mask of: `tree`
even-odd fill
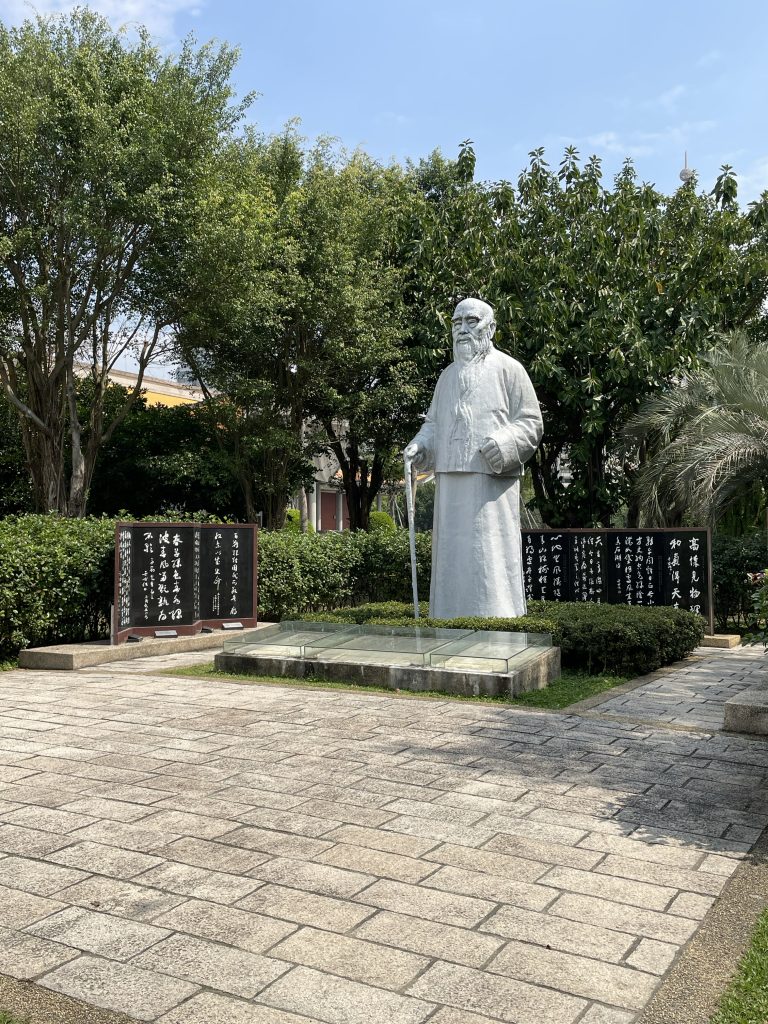
[[[0,388],[18,414],[37,508],[83,516],[99,449],[110,437],[139,396],[143,374],[170,321],[160,288],[167,263],[175,258],[186,209],[203,184],[210,159],[241,116],[243,105],[231,105],[230,77],[236,54],[227,47],[205,46],[198,50],[187,40],[178,56],[164,56],[143,30],[132,44],[95,13],[80,9],[69,16],[25,22],[19,29],[0,29]],[[110,371],[125,352],[133,352],[139,365],[136,385],[110,419],[105,419],[105,398]],[[89,378],[92,398],[85,415],[77,407],[78,378]]]
[[[734,502],[754,505],[756,497],[764,507],[765,482],[768,477],[768,343],[751,341],[744,332],[735,332],[722,340],[693,368],[676,380],[674,386],[647,400],[626,427],[625,436],[630,445],[645,443],[656,453],[642,466],[635,485],[646,525],[680,525],[684,517],[693,522],[710,522],[720,518]]]
[[[521,360],[532,377],[544,412],[545,438],[531,463],[536,505],[546,522],[554,526],[608,525],[627,501],[629,523],[636,523],[640,511],[630,495],[630,484],[645,454],[641,451],[621,460],[619,431],[645,398],[695,364],[698,355],[721,332],[757,322],[768,290],[768,198],[744,214],[736,204],[735,176],[725,167],[711,195],[697,194],[695,179],[667,197],[650,185],[639,183],[629,160],[610,186],[605,185],[599,160],[593,157],[582,165],[575,149],[568,149],[556,171],[545,162],[543,150],[536,150],[516,183],[474,183],[469,173],[449,190],[427,229],[432,292],[453,300],[467,294],[480,295],[495,307],[498,324],[496,345]],[[468,170],[474,164],[469,143],[460,156]]]
[[[385,477],[393,451],[407,440],[402,411],[418,377],[418,368],[400,343],[402,332],[401,268],[396,261],[400,227],[417,194],[399,168],[384,168],[359,153],[348,156],[324,141],[308,151],[292,125],[280,136],[271,139],[251,134],[230,147],[218,168],[220,181],[201,205],[200,225],[180,264],[176,319],[181,350],[213,401],[216,392],[230,411],[222,420],[243,453],[241,484],[259,496],[269,526],[281,526],[289,494],[311,479],[310,456],[323,450],[333,451],[341,466],[352,528],[366,528],[370,507]]]

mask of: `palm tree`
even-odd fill
[[[649,399],[629,422],[624,433],[626,445],[641,446],[650,454],[638,470],[635,487],[646,525],[672,525],[685,514],[702,522],[713,522],[737,502],[752,503],[757,495],[762,500],[768,475],[768,343],[752,341],[743,331],[724,336],[696,367],[684,373],[669,390]]]

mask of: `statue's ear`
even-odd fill
[[[492,340],[494,336],[496,331],[496,322],[492,318],[488,325],[489,335]]]

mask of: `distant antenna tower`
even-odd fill
[[[687,150],[685,153],[684,168],[680,172],[679,176],[681,181],[686,184],[694,177],[695,171],[687,166]]]

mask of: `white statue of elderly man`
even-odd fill
[[[519,514],[519,488],[525,462],[534,454],[544,431],[537,397],[526,371],[516,360],[494,348],[492,341],[496,327],[492,308],[481,300],[470,298],[458,303],[452,319],[454,361],[441,373],[425,423],[404,451],[419,469],[435,469],[436,487],[433,528],[430,616],[440,618],[467,616],[518,616],[526,613]]]

